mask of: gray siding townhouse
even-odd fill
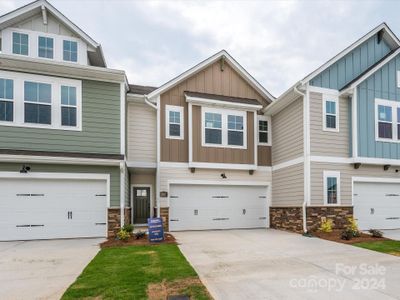
[[[272,120],[273,143],[272,150],[272,201],[270,210],[271,226],[300,232],[315,228],[322,217],[332,218],[338,228],[344,225],[347,218],[353,216],[357,219],[361,229],[366,230],[371,228],[384,229],[400,228],[400,125],[400,41],[386,24],[381,24],[316,70],[298,82],[271,104],[264,111]]]
[[[0,240],[16,240],[105,236],[123,223],[125,213],[126,185],[124,156],[125,152],[125,98],[127,86],[124,72],[107,68],[100,45],[46,1],[38,0],[0,17],[1,52],[0,57]]]

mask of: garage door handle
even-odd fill
[[[44,227],[44,224],[27,224],[25,225],[16,225],[16,227]]]
[[[260,220],[262,220],[266,219],[266,217],[259,217]]]
[[[106,223],[100,223],[102,222],[98,223],[95,223],[95,225],[106,225]]]
[[[212,220],[217,221],[229,220],[229,218],[215,218]]]
[[[170,219],[171,222],[175,222],[180,220],[179,219]]]
[[[389,220],[396,220],[400,219],[400,217],[390,217],[385,219]]]

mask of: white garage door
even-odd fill
[[[101,237],[106,236],[106,213],[107,201],[105,180],[37,179],[0,179],[0,240],[19,240],[65,238],[86,237]]]
[[[237,228],[256,228],[265,227],[269,224],[268,219],[267,187],[249,186],[228,186],[184,185],[170,185],[170,231],[189,230],[224,229]]]
[[[374,183],[354,182],[354,213],[355,217],[358,221],[359,228],[362,230],[377,229],[395,229],[400,228],[400,184],[392,183]]]

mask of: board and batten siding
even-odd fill
[[[337,164],[327,163],[311,162],[311,173],[310,179],[311,189],[311,193],[310,197],[312,206],[320,206],[324,204],[323,177],[323,171],[336,171],[340,172],[340,177],[341,205],[352,205],[352,177],[365,177],[388,178],[400,178],[400,173],[395,173],[396,168],[391,168],[387,171],[384,171],[382,165],[368,165],[362,164],[359,169],[354,169],[353,164]]]
[[[188,162],[188,105],[185,98],[184,92],[188,91],[212,94],[235,97],[255,99],[266,106],[267,101],[254,89],[230,66],[228,62],[225,62],[223,71],[221,70],[220,61],[214,63],[163,93],[160,97],[161,106],[160,115],[161,161],[170,162]],[[167,139],[165,129],[165,105],[172,105],[184,107],[184,140],[172,139]],[[201,126],[200,122],[197,126]]]
[[[236,164],[254,164],[254,112],[247,112],[247,149],[222,148],[218,147],[202,147],[202,125],[201,107],[193,104],[192,109],[192,124],[191,128],[193,133],[192,137],[193,151],[193,162],[225,163]]]
[[[400,159],[400,143],[392,142],[383,142],[375,140],[375,100],[376,98],[400,102],[400,90],[397,84],[397,73],[400,69],[400,55],[398,55],[374,73],[357,87],[357,104],[358,149],[358,155],[361,157],[384,158],[391,159]],[[396,126],[396,120],[394,120],[393,126]]]
[[[120,154],[120,85],[116,83],[112,83],[82,80],[82,131],[74,131],[51,129],[19,127],[5,126],[0,126],[0,149],[11,149],[41,151],[70,152],[108,154]]]
[[[302,97],[300,97],[283,109],[278,113],[272,117],[272,133],[273,137],[272,144],[272,163],[274,165],[303,156],[304,151],[303,142],[303,101]]]
[[[157,140],[157,119],[156,110],[144,103],[128,102],[127,109],[127,161],[144,162],[156,162]]]
[[[349,157],[350,150],[349,147],[350,134],[349,129],[351,126],[349,118],[349,102],[348,98],[340,97],[339,100],[339,112],[338,116],[339,120],[339,132],[331,131],[323,131],[323,124],[324,120],[323,113],[323,97],[322,93],[310,92],[310,133],[311,155],[322,156]]]
[[[46,164],[28,163],[31,168],[30,173],[40,172],[47,173],[89,173],[110,174],[110,207],[120,207],[120,170],[119,166],[92,166],[78,165],[56,164]],[[0,172],[19,172],[21,168],[21,163],[0,163]]]
[[[303,162],[298,164],[294,165],[277,170],[272,171],[272,207],[286,207],[291,206],[296,207],[301,206],[304,200],[304,166]]]
[[[200,182],[205,180],[214,182],[223,185],[230,181],[249,182],[250,185],[255,182],[261,183],[267,185],[271,183],[272,177],[272,172],[268,170],[255,170],[252,176],[248,171],[240,170],[224,170],[227,179],[221,179],[221,170],[203,169],[196,169],[195,173],[191,173],[190,169],[183,167],[179,168],[173,167],[166,167],[162,166],[160,169],[160,192],[164,191],[168,192],[168,184],[170,180],[192,180],[193,182],[197,179]],[[164,197],[160,197],[161,207],[168,207],[168,198]]]
[[[260,146],[260,144],[257,148],[257,156],[258,166],[270,166],[272,165],[271,156],[271,146]]]
[[[391,50],[383,39],[379,44],[377,35],[375,35],[349,53],[340,59],[328,68],[319,74],[310,81],[310,85],[320,87],[339,90],[388,54]]]

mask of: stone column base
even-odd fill
[[[353,217],[353,207],[349,206],[311,206],[306,208],[307,219],[306,217],[307,231],[315,231],[320,227],[322,218],[331,219],[333,222],[334,229],[343,229],[348,223],[348,218]],[[299,233],[303,233],[303,211],[302,207],[270,207],[270,226],[271,228],[287,230]]]
[[[120,224],[121,220],[121,216],[120,212],[121,212],[120,208],[109,208],[108,211],[108,237],[114,237],[116,234],[121,228]],[[131,208],[125,208],[124,211],[124,218],[125,224],[131,224]]]
[[[162,218],[163,222],[164,231],[168,232],[169,230],[169,207],[161,207],[160,210],[160,217]]]

